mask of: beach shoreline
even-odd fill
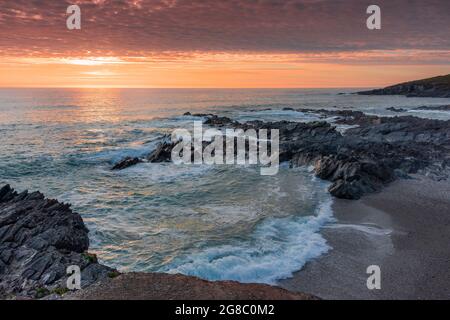
[[[439,182],[417,175],[410,179],[402,179],[394,182],[378,193],[368,195],[360,200],[354,201],[334,199],[333,210],[337,222],[324,228],[322,234],[332,248],[328,253],[310,262],[290,279],[279,281],[279,285],[288,290],[306,292],[324,299],[448,299],[450,295],[450,251],[448,245],[450,241],[450,185],[447,180]],[[368,290],[366,268],[371,265],[378,265],[381,270],[381,290]]]

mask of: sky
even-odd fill
[[[444,0],[182,0],[2,0],[0,6],[0,87],[121,87],[178,88],[253,88],[378,87],[400,82],[450,73],[450,0]],[[376,3],[381,9],[382,30],[370,30],[366,27],[367,7]],[[67,7],[74,4],[81,8],[81,30],[67,30]]]

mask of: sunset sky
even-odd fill
[[[378,87],[403,81],[450,73],[450,0],[379,0],[375,1],[355,0],[81,0],[2,0],[0,7],[0,87],[189,87],[235,88],[298,87]],[[371,30],[366,29],[366,7],[377,3],[382,9],[382,30]],[[81,7],[82,30],[68,30],[66,26],[66,8],[73,3]]]

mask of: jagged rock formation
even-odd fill
[[[95,256],[87,253],[89,245],[88,231],[79,215],[73,212],[68,204],[60,203],[56,200],[47,199],[39,192],[28,193],[26,190],[18,195],[8,184],[0,189],[0,298],[6,298],[14,296],[33,298],[39,298],[54,292],[66,292],[67,266],[76,265],[81,268],[81,286],[85,287],[107,276],[114,269],[98,264]]]
[[[143,162],[143,160],[137,157],[127,157],[125,158],[113,166],[112,170],[122,170],[135,165],[139,163]]]
[[[314,165],[316,176],[332,182],[329,192],[335,197],[349,199],[358,199],[365,194],[380,190],[382,186],[400,177],[405,177],[409,174],[421,172],[439,180],[448,178],[448,171],[450,167],[450,121],[423,119],[411,116],[397,117],[382,117],[367,115],[360,111],[342,110],[322,110],[298,109],[299,112],[321,114],[327,117],[336,117],[335,123],[356,126],[342,134],[330,123],[323,121],[308,123],[302,123],[285,121],[275,122],[252,121],[242,124],[225,117],[213,115],[197,115],[206,118],[204,124],[220,128],[261,129],[280,129],[280,161],[290,161],[291,166]],[[164,154],[162,158],[152,157],[152,161],[170,161],[169,157],[171,145],[163,144]]]
[[[357,199],[366,194],[380,190],[384,185],[400,177],[405,177],[409,174],[420,172],[438,180],[447,179],[450,166],[450,121],[444,121],[425,119],[410,116],[400,117],[380,117],[368,115],[358,111],[340,110],[315,110],[329,116],[335,116],[337,124],[357,125],[358,127],[347,130],[344,135],[336,136],[332,141],[325,139],[318,145],[312,145],[306,139],[296,151],[290,162],[294,165],[311,164],[315,165],[315,172],[318,177],[333,182],[329,190],[331,194],[339,198]],[[298,111],[311,112],[304,109]]]
[[[427,97],[450,98],[450,75],[440,76],[431,78],[408,82],[395,85],[387,87],[382,89],[378,89],[367,91],[357,92],[358,94],[363,95],[404,95],[410,97]]]

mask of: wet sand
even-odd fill
[[[412,179],[396,181],[377,194],[369,195],[358,201],[335,200],[333,207],[337,224],[326,227],[322,233],[333,249],[321,257],[309,263],[292,278],[281,281],[279,285],[291,291],[310,293],[324,299],[450,299],[450,181],[437,182],[417,176]],[[366,284],[368,275],[365,270],[371,265],[378,265],[381,269],[381,290],[369,290]]]

